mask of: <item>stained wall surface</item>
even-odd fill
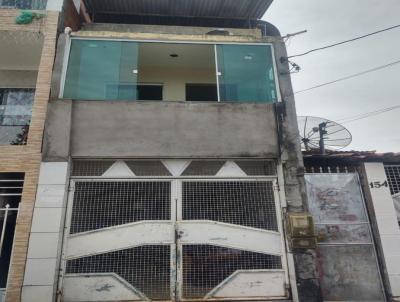
[[[97,101],[58,101],[49,103],[49,115],[45,132],[44,151],[44,161],[55,161],[65,159],[69,156],[78,157],[160,157],[258,157],[277,158],[278,148],[275,117],[272,104],[241,104],[219,103],[171,102],[140,102],[118,101],[111,102]]]

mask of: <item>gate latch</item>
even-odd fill
[[[175,229],[175,239],[177,240],[181,238],[184,233],[182,230]]]

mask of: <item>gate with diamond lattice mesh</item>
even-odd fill
[[[174,301],[178,300],[259,299],[285,298],[287,294],[286,262],[283,242],[280,209],[274,179],[250,178],[211,179],[168,178],[160,179],[77,179],[72,181],[66,224],[61,285],[62,301],[140,301],[159,300]]]

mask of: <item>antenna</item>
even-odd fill
[[[307,33],[307,30],[301,30],[303,31],[299,31],[294,33],[286,34],[288,35],[281,37],[284,39],[288,39],[295,36],[302,34]]]
[[[302,149],[308,151],[315,150],[319,150],[321,154],[325,154],[327,150],[339,150],[347,146],[351,143],[352,139],[351,133],[343,126],[333,121],[324,118],[309,116],[298,116],[298,123]]]

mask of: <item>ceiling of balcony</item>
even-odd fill
[[[139,48],[139,54],[138,61],[139,67],[175,68],[191,69],[195,68],[208,69],[215,69],[215,58],[213,45],[183,44],[153,43],[140,43]],[[176,54],[178,57],[171,57],[171,54]]]
[[[190,17],[220,18],[241,19],[260,19],[268,9],[273,0],[111,0],[85,0],[89,8],[93,13],[111,13],[135,15],[181,16]]]

